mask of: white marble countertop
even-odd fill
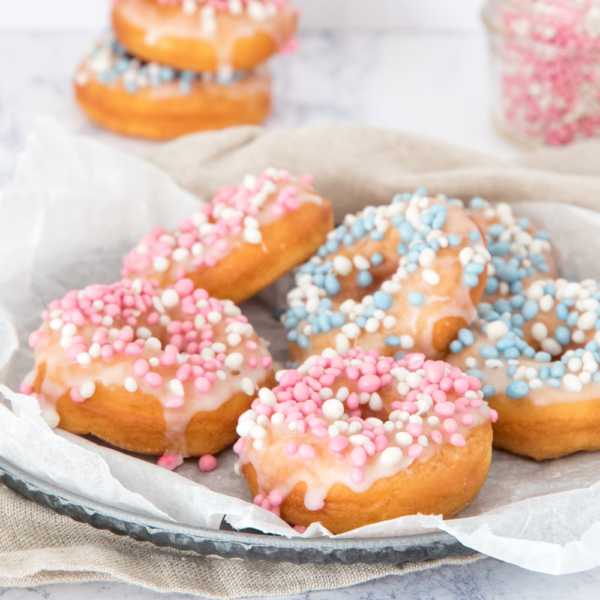
[[[507,159],[519,153],[495,133],[489,118],[489,88],[487,80],[487,50],[484,34],[341,34],[313,33],[303,35],[301,51],[295,56],[275,59],[276,92],[275,111],[266,126],[275,127],[337,122],[355,122],[415,132]],[[115,136],[92,126],[78,110],[72,98],[70,76],[91,33],[65,34],[24,34],[0,32],[0,187],[10,180],[16,160],[37,115],[55,115],[68,130],[95,136],[106,142],[142,154],[149,144]],[[526,600],[596,600],[600,595],[600,569],[574,575],[555,577],[529,572],[493,559],[488,559],[474,564],[394,577],[334,592],[316,592],[292,598],[313,600],[404,599],[474,599],[488,600],[522,598]],[[59,600],[87,598],[183,600],[184,596],[173,594],[162,595],[129,585],[98,583],[26,589],[0,588],[0,597],[11,600],[32,600],[37,597]]]

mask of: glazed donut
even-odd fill
[[[216,72],[227,72],[252,69],[289,44],[297,30],[298,12],[290,0],[188,0],[167,2],[158,0],[117,0],[112,10],[112,23],[118,39],[131,53],[144,59],[170,65],[181,70]]]
[[[112,285],[91,285],[80,291],[70,291],[62,300],[52,302],[44,313],[41,328],[30,335],[29,342],[34,349],[35,367],[21,385],[21,393],[35,394],[48,423],[79,435],[92,434],[122,449],[150,455],[197,456],[217,452],[235,441],[237,418],[249,408],[260,386],[274,384],[271,355],[233,302],[211,299],[205,290],[195,289],[191,280],[183,279],[164,291],[147,281],[126,279]]]
[[[482,380],[484,396],[500,416],[494,427],[494,447],[539,460],[563,456],[582,450],[600,450],[600,373],[599,369],[600,319],[597,312],[600,307],[600,286],[593,280],[576,283],[560,280],[535,281],[527,291],[491,305],[482,302],[478,310],[480,317],[470,329],[461,330],[457,340],[451,344],[452,353],[448,358],[448,362]]]
[[[196,287],[207,289],[211,296],[239,303],[266,287],[306,259],[325,241],[327,232],[333,228],[332,206],[312,189],[312,176],[304,175],[297,180],[284,171],[269,169],[257,177],[248,174],[241,186],[225,186],[218,191],[211,203],[202,204],[197,213],[182,221],[177,229],[170,233],[158,226],[125,256],[122,276],[139,276],[159,283],[160,287],[167,287],[182,278],[190,278]]]
[[[457,332],[472,321],[486,283],[486,266],[490,256],[477,226],[459,206],[440,199],[428,198],[424,189],[413,194],[398,194],[391,205],[366,208],[357,215],[346,216],[344,223],[328,235],[327,241],[310,261],[301,267],[296,278],[296,287],[287,296],[289,308],[284,318],[292,360],[302,362],[312,354],[318,354],[330,346],[343,355],[355,344],[387,356],[408,350],[424,353],[429,358],[443,357]]]
[[[267,66],[261,66],[247,73],[236,72],[229,76],[215,76],[209,73],[198,74],[190,71],[183,72],[155,63],[144,63],[125,52],[124,48],[109,35],[97,41],[80,65],[74,77],[75,96],[80,106],[92,121],[117,133],[157,140],[166,140],[199,131],[246,124],[259,124],[269,115],[271,103],[271,78]]]
[[[469,204],[469,214],[484,233],[492,259],[488,266],[488,277],[482,301],[491,302],[517,294],[526,289],[536,280],[557,277],[556,267],[551,254],[551,246],[547,232],[536,230],[527,218],[517,219],[513,214],[512,207],[506,203],[500,203],[494,206],[480,197],[474,197]]]
[[[497,416],[482,399],[481,384],[478,380],[443,362],[426,360],[422,354],[410,354],[398,361],[356,348],[341,356],[331,349],[309,359],[299,369],[278,372],[279,385],[271,390],[262,388],[250,411],[240,417],[237,430],[241,437],[233,447],[240,457],[235,470],[244,475],[257,504],[273,512],[291,524],[304,527],[318,521],[335,534],[377,522],[414,514],[440,514],[449,519],[474,499],[485,480],[491,459],[492,430],[490,424]]]

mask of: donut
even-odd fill
[[[36,395],[44,417],[51,425],[79,435],[91,434],[119,448],[144,454],[182,457],[212,454],[235,442],[238,417],[249,409],[259,387],[274,384],[271,355],[241,312],[232,302],[211,298],[205,290],[195,289],[191,280],[181,279],[176,285],[163,290],[146,281],[125,279],[112,285],[92,285],[68,292],[62,300],[53,301],[42,314],[43,324],[28,339],[34,350],[35,366],[21,385],[21,393]]]
[[[600,336],[600,288],[597,282],[589,279],[580,283],[558,280],[537,280],[524,292],[492,304],[482,303],[478,309],[480,317],[471,327],[460,331],[457,339],[451,345],[452,352],[447,361],[481,380],[485,398],[499,414],[498,422],[494,424],[494,447],[539,460],[561,457],[578,451],[600,450],[600,373],[598,369]]]
[[[326,240],[326,235],[334,226],[331,204],[313,190],[311,175],[304,175],[297,179],[284,170],[268,169],[257,177],[248,174],[240,186],[225,186],[217,192],[211,203],[201,205],[197,213],[181,221],[177,229],[171,232],[157,226],[125,256],[122,277],[142,277],[158,283],[161,288],[172,285],[182,278],[190,278],[196,287],[206,289],[211,296],[239,303],[266,287],[309,257]]]
[[[154,62],[145,63],[127,53],[124,48],[109,35],[98,40],[78,67],[74,79],[75,96],[81,108],[93,122],[118,133],[156,140],[166,140],[199,131],[246,124],[259,124],[269,115],[271,104],[271,78],[268,68],[264,65],[247,72],[235,72],[228,76],[177,70]]]
[[[331,349],[310,358],[298,369],[277,373],[278,385],[271,390],[262,387],[251,409],[241,416],[237,430],[240,437],[233,448],[240,456],[235,470],[245,477],[256,504],[273,512],[286,521],[302,528],[319,521],[331,532],[337,534],[380,521],[416,514],[440,514],[449,519],[474,499],[485,480],[491,460],[492,429],[490,423],[498,417],[483,399],[479,380],[444,362],[427,360],[423,354],[410,354],[397,361],[357,347],[342,356]]]
[[[552,249],[547,232],[536,230],[527,218],[516,218],[510,205],[506,203],[500,203],[494,206],[480,197],[474,197],[469,204],[469,214],[485,234],[488,247],[492,259],[488,266],[488,276],[483,301],[490,302],[517,294],[526,289],[536,280],[557,277],[556,266],[551,254]]]
[[[486,266],[490,257],[478,227],[459,205],[427,197],[424,189],[413,194],[398,194],[390,205],[366,208],[356,215],[347,215],[343,223],[329,234],[317,254],[301,267],[296,277],[296,287],[287,296],[289,308],[283,318],[288,334],[290,357],[299,363],[331,346],[343,355],[354,345],[388,356],[407,350],[424,353],[429,358],[442,358],[458,332],[472,321],[486,284]]]
[[[131,53],[144,59],[170,65],[177,69],[204,72],[229,72],[237,70],[250,70],[290,43],[297,29],[298,12],[290,0],[189,0],[168,2],[156,0],[116,0],[112,12],[112,22],[117,38]]]

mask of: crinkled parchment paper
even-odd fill
[[[244,480],[233,473],[234,454],[230,449],[219,454],[217,470],[204,475],[191,458],[174,473],[158,468],[155,463],[58,430],[52,432],[41,418],[36,400],[13,392],[32,365],[33,354],[26,342],[29,333],[40,325],[39,315],[47,303],[68,291],[92,283],[110,283],[118,279],[121,256],[154,225],[172,226],[193,211],[199,200],[176,186],[165,173],[133,157],[109,149],[93,140],[66,135],[53,121],[40,121],[20,160],[14,181],[0,195],[0,380],[7,403],[0,406],[0,455],[19,467],[65,489],[100,502],[184,524],[218,529],[224,514],[231,525],[292,537],[299,534],[271,513],[253,505]],[[540,463],[495,451],[489,476],[477,499],[456,518],[447,521],[435,516],[412,516],[355,530],[342,537],[384,537],[442,529],[475,550],[528,569],[555,574],[584,571],[600,565],[600,453],[581,453],[562,459]],[[551,232],[562,266],[562,275],[572,278],[600,277],[596,253],[600,214],[565,205],[548,205],[539,213],[540,206],[520,205],[515,210]],[[270,340],[275,359],[286,361],[285,336],[275,316],[290,280],[285,278],[242,307],[261,335]],[[303,537],[330,536],[320,525],[312,525]]]

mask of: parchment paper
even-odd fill
[[[80,495],[141,514],[217,529],[224,515],[234,528],[253,528],[290,537],[299,534],[271,513],[252,505],[244,480],[233,473],[234,454],[228,449],[218,456],[218,468],[210,474],[200,473],[195,460],[189,459],[174,474],[157,467],[152,460],[112,449],[103,444],[49,428],[41,418],[36,400],[13,392],[32,365],[33,354],[26,342],[29,332],[40,326],[39,314],[50,300],[61,297],[68,289],[117,280],[122,255],[155,224],[169,228],[193,211],[199,200],[178,187],[160,170],[132,157],[107,148],[93,140],[66,135],[53,121],[40,121],[18,165],[15,180],[0,194],[0,379],[2,392],[13,408],[0,404],[0,455],[25,470]],[[383,537],[443,529],[474,550],[532,570],[561,575],[600,566],[600,453],[584,453],[540,463],[495,450],[489,476],[477,499],[455,519],[444,521],[436,515],[407,517],[355,530],[341,537]],[[517,205],[514,211],[550,231],[562,264],[562,274],[571,278],[600,277],[600,266],[595,259],[600,214],[566,205],[546,205],[541,212],[538,205]],[[286,361],[286,342],[275,316],[291,280],[285,278],[242,307],[263,338],[269,339],[276,360]],[[310,527],[303,537],[331,536],[319,523]]]

